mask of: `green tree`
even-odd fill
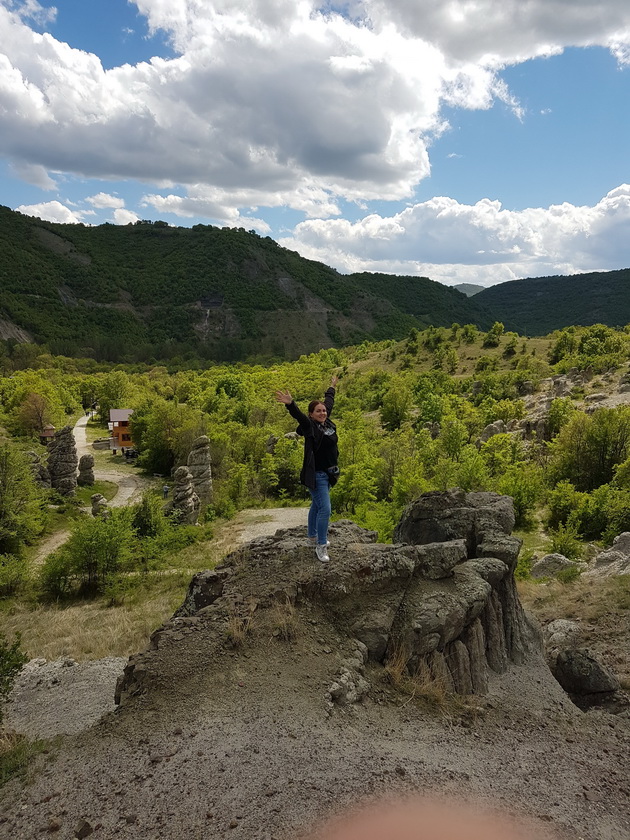
[[[577,409],[575,407],[572,401],[569,397],[555,398],[551,404],[549,409],[548,420],[549,432],[551,437],[555,437],[558,433],[568,422]]]
[[[443,421],[439,438],[439,446],[448,457],[454,460],[459,460],[461,452],[468,439],[468,435],[466,427],[457,417],[449,416]]]
[[[630,457],[630,407],[624,406],[611,409],[600,408],[590,416],[578,411],[572,416],[549,446],[550,456],[550,476],[552,481],[568,480],[579,490],[589,491],[613,480],[616,468]]]
[[[483,348],[498,347],[504,331],[504,324],[500,322],[494,322],[494,324],[484,337],[482,344]]]
[[[19,634],[11,644],[2,633],[0,636],[0,728],[3,721],[4,704],[13,686],[16,677],[23,666],[28,660],[27,656],[22,652],[20,645],[21,639]]]
[[[25,544],[29,543],[41,532],[43,525],[42,500],[41,495],[35,484],[28,464],[25,457],[22,453],[5,443],[0,448],[0,554],[20,555]]]
[[[391,431],[398,429],[408,418],[412,400],[410,388],[401,379],[395,379],[390,386],[383,399],[383,403],[380,411],[381,421],[384,427]]]
[[[109,413],[110,409],[119,408],[130,408],[129,402],[131,398],[132,390],[130,381],[128,376],[123,370],[115,370],[105,376],[100,385],[98,393],[99,414],[103,422],[109,420]]]
[[[131,566],[133,532],[131,522],[133,514],[132,509],[114,509],[107,518],[91,518],[80,521],[66,543],[46,559],[42,567],[40,576],[44,590],[54,597],[63,597],[75,589],[83,593],[92,595],[103,592],[107,584],[116,578],[119,573]]]

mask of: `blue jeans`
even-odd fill
[[[315,491],[308,488],[312,498],[312,502],[309,510],[307,532],[309,537],[317,537],[317,543],[320,545],[325,545],[327,541],[327,534],[329,521],[331,513],[330,492],[328,476],[327,472],[323,471],[316,471],[315,475],[316,483]]]

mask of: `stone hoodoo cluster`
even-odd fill
[[[396,531],[394,545],[376,544],[376,534],[347,521],[336,522],[330,528],[331,562],[322,566],[305,543],[303,529],[278,530],[274,536],[257,538],[226,557],[222,565],[194,576],[185,600],[172,619],[153,635],[151,649],[131,659],[119,684],[118,699],[148,688],[152,673],[159,683],[160,656],[173,645],[184,646],[176,658],[179,668],[189,633],[210,632],[218,650],[228,643],[230,628],[237,619],[254,628],[265,623],[263,614],[288,604],[297,616],[319,614],[318,627],[326,626],[339,642],[337,672],[328,691],[329,701],[341,703],[356,702],[369,688],[366,663],[401,663],[411,676],[439,684],[445,692],[464,694],[484,694],[492,672],[500,674],[534,654],[542,663],[541,633],[528,621],[518,598],[513,574],[521,542],[510,534],[514,524],[512,499],[492,493],[466,493],[458,490],[424,494],[407,508]],[[210,642],[200,648],[211,659],[213,655]]]
[[[78,467],[79,471],[77,482],[79,486],[92,486],[95,480],[94,473],[94,456],[90,454],[81,456]]]
[[[208,436],[202,435],[194,440],[191,451],[188,456],[187,463],[188,469],[192,477],[193,488],[200,501],[201,504],[209,504],[212,499],[212,482],[210,448],[210,442]]]
[[[50,477],[52,489],[56,490],[60,495],[67,496],[73,495],[76,491],[77,483],[77,472],[78,460],[73,432],[71,426],[66,426],[55,433],[53,440],[48,449],[48,470]]]
[[[197,524],[200,505],[200,501],[193,484],[193,477],[188,468],[184,466],[179,466],[174,474],[173,498],[165,507],[165,512],[182,524]]]

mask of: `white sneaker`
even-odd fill
[[[327,545],[321,545],[317,544],[316,547],[316,555],[320,562],[324,563],[328,563],[330,559],[328,553],[327,549]]]
[[[314,548],[317,544],[317,537],[307,537],[307,544],[313,546]],[[328,540],[326,543],[326,547],[327,547],[331,544]]]

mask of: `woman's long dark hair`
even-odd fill
[[[324,407],[326,407],[324,403],[320,400],[314,400],[309,403],[308,408],[308,413],[310,416],[313,412],[316,406],[320,404],[324,405]]]

